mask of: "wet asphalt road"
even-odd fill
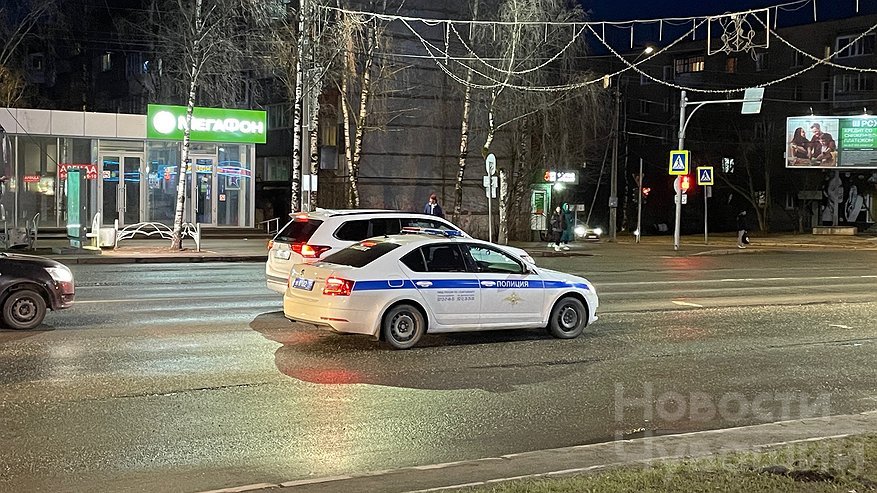
[[[42,331],[0,333],[0,491],[197,491],[265,481],[271,482],[490,456],[628,437],[733,426],[826,414],[844,414],[877,408],[877,251],[773,252],[707,256],[643,255],[629,247],[599,246],[594,257],[540,260],[540,265],[587,275],[596,284],[601,300],[600,319],[583,338],[558,342],[541,331],[515,331],[430,337],[415,351],[392,351],[363,337],[334,335],[284,320],[278,298],[264,287],[262,264],[227,264],[76,266],[77,304],[73,310],[49,314]]]

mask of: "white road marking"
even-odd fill
[[[844,325],[836,324],[830,324],[829,327],[834,328],[848,329],[852,329],[852,327]]]
[[[75,300],[75,304],[92,304],[115,303],[141,303],[156,302],[179,301],[198,301],[221,300],[228,300],[230,299],[241,300],[249,297],[238,294],[236,295],[215,296],[169,297],[147,297],[139,298],[117,299],[85,300]],[[253,295],[248,296],[263,299],[271,295],[267,293],[265,297]],[[280,299],[277,300],[279,305]]]
[[[704,306],[699,304],[682,301],[676,300],[672,300],[672,303],[681,306],[687,306],[692,307],[703,308]]]
[[[269,488],[275,488],[278,486],[276,484],[266,483],[257,483],[259,484],[254,484],[235,487],[213,490],[205,491],[200,493],[241,493],[249,491],[252,491]]]

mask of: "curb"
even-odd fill
[[[83,265],[87,264],[98,265],[127,264],[183,263],[233,262],[267,262],[267,255],[182,255],[180,256],[158,256],[140,257],[118,256],[48,256],[46,257],[68,265]]]
[[[459,490],[476,486],[492,485],[509,481],[584,474],[612,468],[658,461],[705,457],[744,451],[760,451],[781,446],[815,442],[868,433],[877,428],[877,410],[858,414],[808,418],[671,435],[663,435],[512,454],[479,459],[324,477],[307,477],[279,483],[259,483],[214,490],[210,493],[254,491],[269,493],[325,493],[341,491],[348,493],[370,493],[376,491],[391,493],[421,493]]]

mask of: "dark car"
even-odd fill
[[[74,281],[72,273],[66,266],[53,260],[35,256],[5,253],[0,253],[0,318],[3,326],[13,329],[33,329],[43,321],[47,308],[58,310],[72,307],[74,299]]]

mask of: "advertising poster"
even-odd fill
[[[877,117],[863,116],[842,116],[838,117],[816,116],[792,117],[787,119],[786,136],[786,167],[844,168],[853,169],[877,169]]]

